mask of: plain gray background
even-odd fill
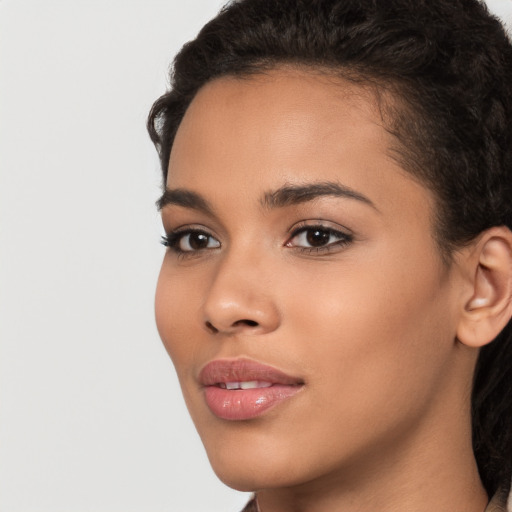
[[[185,408],[172,366],[159,340],[153,320],[153,293],[163,249],[159,244],[161,229],[154,203],[159,194],[160,177],[156,155],[145,131],[145,118],[153,100],[165,90],[167,66],[180,46],[194,35],[222,4],[222,0],[0,0],[0,497],[0,512],[237,512],[248,498],[223,486],[213,474]],[[494,8],[512,20],[512,0],[493,0]]]

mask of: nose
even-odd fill
[[[264,269],[261,261],[256,261],[252,258],[241,258],[233,256],[229,256],[219,263],[209,289],[205,297],[203,306],[205,327],[210,333],[239,334],[263,334],[271,332],[278,328],[280,321],[280,315],[274,297],[272,286],[272,273],[268,268]]]

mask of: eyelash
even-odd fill
[[[162,237],[161,243],[177,254],[182,257],[191,256],[205,250],[209,250],[220,246],[220,242],[217,241],[219,245],[216,247],[208,247],[210,240],[216,240],[211,234],[204,230],[195,228],[188,228],[186,229],[181,229],[169,233]],[[207,238],[208,242],[207,247],[197,249],[185,250],[180,247],[180,243],[186,236],[195,235],[200,236],[202,235]],[[190,240],[189,245],[190,247]]]
[[[353,242],[353,235],[320,224],[316,225],[309,225],[305,224],[294,229],[284,247],[294,248],[303,253],[310,254],[327,253],[341,248]],[[181,257],[190,257],[206,250],[215,249],[221,247],[221,243],[205,230],[189,228],[171,232],[162,237],[161,243]],[[314,231],[323,233],[328,235],[329,239],[334,236],[339,240],[316,247],[295,246],[291,244],[293,239],[303,234],[306,235]],[[185,237],[193,235],[208,237],[208,246],[197,249],[185,250],[180,247],[180,243]],[[212,247],[208,247],[211,240],[215,240],[218,245]]]
[[[320,224],[313,225],[303,224],[292,231],[289,239],[284,246],[290,247],[294,247],[303,253],[308,254],[328,253],[337,250],[350,244],[353,240],[353,236],[345,232]],[[313,247],[295,246],[291,245],[291,241],[300,235],[315,232],[328,233],[329,239],[334,236],[339,240],[317,247]]]

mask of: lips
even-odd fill
[[[219,418],[227,420],[248,420],[259,416],[268,410],[280,404],[293,396],[303,388],[304,381],[299,378],[288,375],[275,368],[247,359],[237,359],[235,360],[218,360],[208,363],[200,372],[199,379],[204,388],[206,403],[212,413]]]

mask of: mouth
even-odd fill
[[[272,386],[272,382],[256,381],[247,381],[243,382],[221,382],[217,384],[221,389],[235,390],[242,389],[240,390],[254,389],[267,388]]]
[[[304,387],[304,381],[300,378],[288,375],[275,368],[247,359],[237,359],[233,360],[217,360],[209,363],[200,371],[199,380],[203,387],[205,400],[208,407],[215,416],[221,419],[239,421],[253,419],[284,402],[299,392]]]

